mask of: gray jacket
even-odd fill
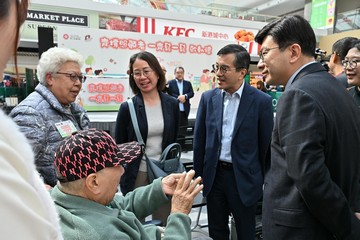
[[[89,128],[89,119],[84,109],[76,103],[71,103],[67,111],[45,85],[38,84],[33,93],[32,93],[11,111],[10,115],[19,126],[21,131],[24,133],[31,143],[35,156],[35,163],[38,171],[43,178],[45,183],[54,186],[57,180],[53,163],[54,158],[54,154],[59,143],[63,140],[55,125],[57,123],[69,120],[73,123],[78,130]]]

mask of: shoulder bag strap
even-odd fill
[[[131,117],[132,122],[137,139],[138,143],[144,147],[146,147],[145,146],[144,142],[140,133],[139,127],[137,119],[135,112],[134,105],[132,99],[128,99],[127,102],[129,106],[129,109]]]

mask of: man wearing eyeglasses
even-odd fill
[[[190,111],[191,103],[190,105],[190,100],[194,95],[193,88],[191,82],[184,79],[184,76],[185,72],[184,68],[180,66],[181,67],[176,67],[174,71],[175,77],[175,79],[169,81],[168,84],[168,88],[167,90],[168,94],[176,98],[179,102],[180,117],[179,124],[180,128],[179,129],[179,135],[178,133],[179,138],[184,138],[186,135],[186,128],[188,124],[188,118]]]
[[[263,201],[262,223],[264,239],[269,240],[290,239],[303,240],[360,239],[360,220],[358,219],[360,210],[360,114],[350,95],[345,91],[341,90],[342,86],[326,70],[321,64],[314,59],[314,52],[316,45],[316,40],[314,32],[309,23],[302,16],[287,16],[270,23],[258,32],[254,40],[261,45],[259,67],[267,84],[277,85],[282,84],[286,86],[284,92],[278,101],[271,146],[271,162],[266,166]]]
[[[350,49],[342,62],[347,78],[347,81],[353,86],[350,88],[348,90],[350,94],[353,98],[355,102],[359,109],[360,109],[360,39],[358,39],[358,40],[354,45],[354,47]]]
[[[196,117],[194,143],[194,169],[197,175],[202,177],[204,186],[203,194],[207,201],[209,232],[209,236],[215,240],[229,239],[229,214],[232,214],[235,221],[237,239],[250,240],[255,239],[255,216],[257,203],[262,196],[263,170],[270,142],[273,118],[271,97],[246,83],[244,78],[248,71],[250,60],[250,55],[242,46],[235,44],[230,44],[219,50],[216,64],[212,65],[218,80],[218,87],[202,94]]]
[[[345,37],[343,38],[338,40],[333,44],[332,49],[332,53],[330,57],[328,65],[331,73],[336,77],[336,79],[340,81],[345,88],[352,86],[347,83],[347,78],[342,65],[342,62],[350,48],[352,48],[355,43],[358,39],[354,37]]]
[[[82,56],[74,51],[69,49],[53,47],[42,54],[37,67],[37,75],[40,83],[36,87],[34,92],[32,93],[11,111],[10,115],[19,126],[21,131],[25,134],[32,146],[35,156],[35,163],[38,171],[46,184],[52,187],[56,185],[57,180],[53,163],[54,153],[58,145],[62,140],[78,130],[89,128],[89,119],[84,109],[75,102],[76,98],[80,91],[85,78],[81,72],[81,68],[83,61]]]

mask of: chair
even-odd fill
[[[182,151],[186,152],[188,151],[192,151],[193,149],[193,144],[194,134],[193,136],[194,130],[194,126],[183,126],[179,127],[179,132],[182,129],[186,128],[186,134],[185,136],[181,136],[176,139],[176,142],[180,144],[182,148]]]
[[[207,225],[202,225],[199,223],[202,210],[202,209],[206,204],[206,198],[202,196],[202,192],[200,192],[195,198],[193,203],[192,208],[199,208],[199,212],[198,212],[195,224],[191,229],[191,231],[197,231],[202,229],[200,228],[204,228],[209,226]]]

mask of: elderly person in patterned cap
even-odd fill
[[[54,201],[60,217],[60,223],[64,239],[78,240],[83,239],[91,240],[114,239],[154,240],[159,239],[184,240],[191,239],[191,232],[190,227],[191,221],[188,215],[191,210],[193,200],[202,188],[200,177],[193,180],[195,171],[179,174],[172,174],[166,177],[154,180],[152,184],[138,188],[124,196],[116,194],[119,181],[126,168],[134,159],[141,158],[142,150],[137,142],[124,143],[117,146],[113,139],[106,132],[93,129],[79,131],[62,142],[55,154],[55,164],[59,181],[57,185],[51,191],[51,195]],[[159,207],[169,202],[170,195],[172,207],[167,226],[164,232],[154,225],[144,225],[137,219],[146,217]]]
[[[64,138],[79,130],[89,128],[89,119],[81,106],[74,102],[81,89],[82,84],[85,79],[80,70],[83,63],[83,59],[81,55],[74,51],[69,49],[54,47],[43,53],[39,61],[37,68],[37,75],[40,82],[32,93],[11,111],[10,115],[13,119],[20,127],[20,129],[30,141],[35,155],[35,163],[38,171],[47,185],[54,186],[56,183],[56,178],[55,169],[53,165],[53,156],[58,145]]]

